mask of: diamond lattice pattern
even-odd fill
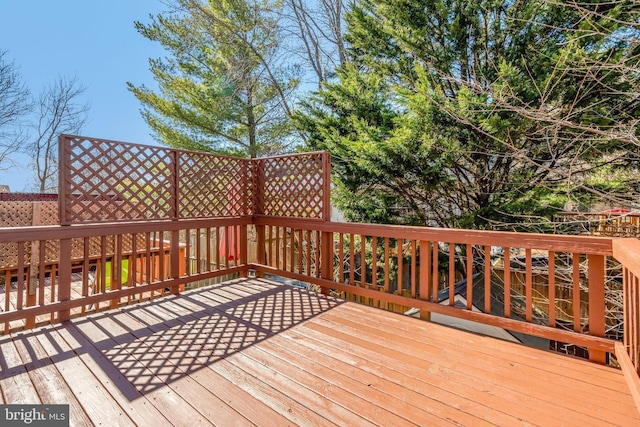
[[[184,218],[223,217],[243,215],[247,214],[247,180],[248,160],[202,153],[179,152],[179,217]]]
[[[327,153],[313,153],[252,160],[104,140],[63,135],[60,140],[62,176],[60,186],[64,209],[61,216],[62,224],[141,220],[205,218],[259,214],[288,217],[325,218],[325,197],[328,193],[328,171],[323,170],[328,162]]]
[[[258,200],[257,205],[261,205],[263,215],[290,217],[315,218],[324,218],[324,196],[325,188],[328,184],[325,180],[325,172],[323,168],[325,153],[311,153],[308,154],[278,157],[257,160],[260,170],[258,179],[263,181],[257,185],[261,189],[256,196]]]

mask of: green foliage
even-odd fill
[[[202,2],[198,0],[174,0],[179,11],[154,17],[149,25],[136,22],[136,28],[143,36],[164,46],[168,54],[166,58],[150,60],[150,68],[159,87],[158,91],[128,83],[130,89],[143,105],[142,113],[158,141],[171,147],[202,151],[214,151],[226,154],[240,154],[252,157],[279,152],[296,137],[288,116],[287,97],[299,86],[299,72],[295,66],[279,64],[275,58],[278,47],[277,27],[278,3],[269,1],[235,0]]]
[[[637,98],[639,53],[637,21],[640,11],[632,1],[567,3],[548,0],[512,1],[480,0],[364,0],[347,16],[350,63],[338,70],[338,82],[327,84],[295,113],[295,124],[308,134],[308,148],[329,150],[332,154],[336,203],[349,220],[435,225],[453,227],[535,229],[543,232],[550,217],[569,200],[628,202],[633,195],[620,186],[598,187],[589,179],[604,167],[627,170],[638,161],[637,138],[640,103]]]

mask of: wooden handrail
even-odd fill
[[[117,234],[125,234],[164,231],[173,231],[177,230],[238,225],[251,225],[251,216],[239,216],[235,217],[204,219],[174,220],[158,220],[141,222],[86,224],[67,226],[42,226],[10,227],[0,228],[0,243],[10,243],[20,241],[30,241],[107,236]]]
[[[631,273],[637,277],[640,277],[640,240],[635,238],[612,238],[613,256],[625,266]]]
[[[624,346],[629,357],[630,362],[634,367],[637,374],[640,375],[640,240],[633,238],[619,238],[613,240],[614,255],[623,265],[624,320]]]
[[[260,226],[267,225],[307,230],[316,230],[324,232],[363,234],[381,237],[398,238],[410,240],[417,240],[451,242],[462,244],[471,244],[510,247],[516,247],[526,249],[551,249],[558,252],[575,252],[608,256],[613,255],[612,248],[612,238],[605,237],[557,235],[533,233],[523,233],[426,227],[336,222],[309,219],[254,216],[253,223]]]

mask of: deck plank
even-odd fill
[[[609,381],[615,381],[616,388],[621,384],[625,383],[624,377],[620,371],[618,375],[612,375],[611,367],[591,363],[585,360],[542,351],[538,349],[521,345],[516,343],[509,343],[479,334],[469,333],[464,338],[457,342],[457,345],[473,348],[478,351],[491,352],[500,351],[505,360],[517,361],[544,370],[557,371],[556,367],[562,367],[564,371],[570,374],[583,372],[584,366],[589,368],[590,378],[594,384],[599,384],[600,378]],[[365,316],[369,319],[368,323],[377,324],[387,324],[408,332],[416,331],[427,332],[434,337],[444,337],[446,342],[451,331],[450,327],[433,323],[406,323],[406,316],[395,314],[388,315],[384,312],[374,313],[362,309],[367,307],[354,304],[342,306],[346,314],[359,317]],[[555,362],[551,365],[541,365],[539,361],[548,359],[551,354]]]
[[[328,420],[318,415],[308,408],[291,399],[287,395],[280,392],[282,383],[274,387],[271,386],[258,377],[253,377],[253,381],[246,383],[246,377],[251,374],[244,371],[225,360],[221,360],[213,365],[209,365],[212,372],[231,382],[233,387],[242,387],[241,391],[254,398],[258,397],[265,402],[254,402],[252,411],[258,411],[249,418],[254,419],[258,417],[262,421],[257,424],[282,425],[277,419],[272,419],[271,411],[276,411],[280,416],[284,416],[291,421],[297,424],[308,425],[329,425]],[[177,313],[197,319],[194,313],[202,309],[201,305],[190,301],[186,298],[181,298],[171,307],[175,308],[169,311],[165,305],[149,305],[140,310],[133,313],[137,319],[147,323],[151,329],[158,320],[164,320],[165,324],[174,326],[181,321],[170,315]],[[362,423],[361,419],[348,418],[344,419],[336,418],[336,423],[355,422]],[[205,308],[206,313],[221,314],[212,307]],[[194,351],[188,348],[188,354],[193,355]],[[189,321],[184,318],[180,317],[185,324]],[[290,389],[285,385],[286,390]],[[300,400],[299,396],[296,400]]]
[[[571,378],[561,375],[554,376],[545,371],[537,370],[511,362],[506,362],[498,355],[485,355],[480,352],[469,351],[457,346],[455,340],[441,341],[435,347],[433,342],[429,343],[417,342],[415,336],[405,336],[397,330],[389,331],[383,326],[370,327],[354,320],[328,314],[317,323],[333,330],[339,325],[354,335],[375,343],[380,335],[401,343],[403,350],[409,349],[420,357],[437,364],[434,369],[443,370],[450,375],[456,372],[465,372],[466,381],[477,380],[486,388],[488,384],[498,384],[502,395],[508,390],[513,391],[507,395],[513,398],[510,406],[519,405],[541,410],[545,407],[549,411],[564,409],[567,417],[571,417],[588,425],[593,422],[589,417],[602,418],[601,421],[611,421],[611,417],[627,418],[624,414],[628,412],[633,414],[631,404],[622,404],[619,400],[624,393],[603,388],[594,388]],[[433,347],[441,349],[437,356],[432,356]],[[614,414],[610,416],[604,415],[610,411]],[[635,422],[640,422],[640,418],[634,417]],[[452,330],[449,334],[454,334],[458,331]],[[523,401],[522,396],[528,397]],[[520,379],[526,378],[526,382]]]
[[[0,388],[2,391],[3,400],[8,403],[23,404],[31,403],[36,404],[42,403],[35,387],[32,383],[23,361],[20,356],[17,349],[14,344],[11,336],[7,335],[0,338]]]
[[[89,340],[95,342],[98,350],[102,352],[108,363],[112,364],[119,370],[129,383],[147,398],[172,425],[214,425],[187,403],[174,388],[162,387],[163,381],[155,375],[154,371],[148,369],[149,360],[140,360],[125,350],[121,350],[118,343],[110,337],[109,333],[103,328],[95,324],[93,319],[101,316],[96,315],[74,322],[74,326]]]
[[[69,404],[69,410],[70,424],[80,426],[89,426],[94,425],[69,387],[56,367],[53,361],[49,359],[46,353],[38,341],[34,333],[21,333],[14,337],[14,342],[33,385],[36,389],[43,404],[53,404],[60,403]]]
[[[262,279],[239,279],[204,288],[78,318],[66,323],[0,337],[0,401],[11,403],[70,403],[73,425],[391,425],[531,425],[640,426],[640,418],[620,371],[581,360],[534,349],[339,300]]]
[[[221,377],[212,371],[204,369],[211,361],[208,357],[202,361],[201,353],[189,351],[196,345],[206,346],[207,340],[216,339],[215,332],[207,327],[210,318],[198,319],[188,324],[195,329],[195,333],[187,337],[187,342],[176,342],[175,337],[170,334],[167,339],[166,328],[160,327],[157,332],[163,334],[156,339],[150,340],[146,336],[135,333],[145,328],[155,332],[151,324],[144,323],[142,313],[152,307],[147,305],[146,309],[136,310],[137,317],[130,317],[128,313],[118,313],[112,316],[113,320],[120,321],[133,327],[132,334],[141,342],[145,344],[151,354],[155,353],[155,358],[174,365],[177,371],[187,375],[206,391],[205,393],[199,386],[195,391],[199,398],[190,400],[191,405],[210,407],[216,405],[224,405],[222,410],[228,412],[226,420],[220,413],[220,407],[215,412],[215,423],[233,422],[240,414],[252,423],[258,425],[262,422],[268,421],[271,425],[284,425],[287,421],[268,407],[257,402],[232,384],[220,383]],[[179,364],[175,364],[177,360],[181,360]],[[244,416],[249,413],[249,417]]]
[[[100,327],[106,329],[118,345],[118,353],[125,352],[143,362],[146,368],[145,375],[133,378],[137,374],[135,369],[128,369],[129,379],[142,390],[171,389],[185,401],[185,405],[190,406],[212,424],[224,426],[229,424],[242,425],[252,425],[230,406],[209,392],[190,376],[187,370],[191,368],[194,360],[186,356],[180,349],[180,339],[169,330],[163,331],[162,340],[155,340],[160,337],[138,323],[132,318],[117,310],[108,316],[99,317]],[[164,334],[170,335],[171,339],[165,339]],[[153,348],[157,341],[158,347]],[[186,339],[191,340],[188,335]]]
[[[97,379],[93,375],[66,343],[64,339],[53,329],[45,329],[40,333],[35,334],[40,344],[56,367],[60,374],[80,403],[84,411],[95,425],[124,426],[136,425],[133,421],[120,406],[118,401],[109,393],[101,382]]]
[[[557,354],[537,350],[537,359],[529,359],[510,352],[507,350],[528,349],[520,345],[465,333],[467,342],[460,340],[451,342],[451,334],[456,331],[441,325],[432,325],[426,330],[417,328],[412,330],[400,329],[390,323],[376,323],[375,332],[384,331],[413,340],[418,336],[426,331],[431,342],[429,344],[445,349],[466,354],[477,362],[481,360],[486,362],[488,366],[500,367],[507,372],[512,368],[517,367],[521,372],[539,380],[544,384],[560,383],[573,390],[583,390],[586,394],[590,394],[594,387],[598,387],[600,399],[596,402],[605,404],[605,399],[614,402],[614,406],[607,402],[605,406],[622,412],[632,409],[627,405],[615,406],[621,396],[625,394],[620,391],[626,383],[620,370]],[[352,326],[358,326],[360,317],[345,313],[340,313],[340,318],[350,320]],[[569,370],[564,368],[563,362],[571,362],[573,369]],[[349,307],[341,307],[341,310],[348,311]],[[558,365],[562,365],[563,369],[557,369]]]
[[[294,352],[295,344],[288,343],[286,348],[270,341],[248,350],[245,354],[264,364],[275,363],[292,366],[288,369],[295,375],[298,370],[303,372],[303,378],[315,378],[324,383],[324,387],[331,387],[332,395],[342,403],[339,394],[335,392],[336,388],[343,390],[357,398],[376,406],[373,410],[366,405],[358,404],[352,405],[364,417],[371,416],[371,421],[378,422],[384,420],[381,425],[402,425],[408,421],[420,425],[428,425],[448,423],[455,425],[491,425],[474,415],[465,413],[445,404],[438,405],[422,394],[409,392],[405,387],[395,385],[386,378],[375,378],[358,369],[352,369],[336,360],[323,359],[320,352]],[[389,416],[394,411],[401,415],[402,419]]]
[[[146,396],[140,393],[122,374],[95,346],[93,342],[89,340],[78,330],[71,323],[63,327],[57,327],[56,331],[64,342],[77,353],[78,357],[92,374],[104,387],[119,404],[136,425],[143,425],[150,420],[156,420],[158,424],[166,424],[170,421],[148,400]]]

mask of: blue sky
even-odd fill
[[[76,77],[86,88],[83,101],[90,103],[89,122],[84,131],[84,135],[116,140],[156,145],[150,136],[150,130],[139,113],[140,105],[136,98],[127,90],[126,81],[157,87],[148,68],[148,57],[162,57],[163,51],[161,46],[142,37],[132,25],[135,20],[149,22],[149,14],[157,14],[167,8],[160,0],[112,0],[106,1],[82,0],[2,0],[0,7],[0,49],[8,51],[6,57],[17,65],[23,80],[35,96],[50,81],[60,76]],[[0,172],[0,184],[9,184],[12,191],[26,190],[31,176],[26,158],[20,158],[21,167],[8,172]]]

